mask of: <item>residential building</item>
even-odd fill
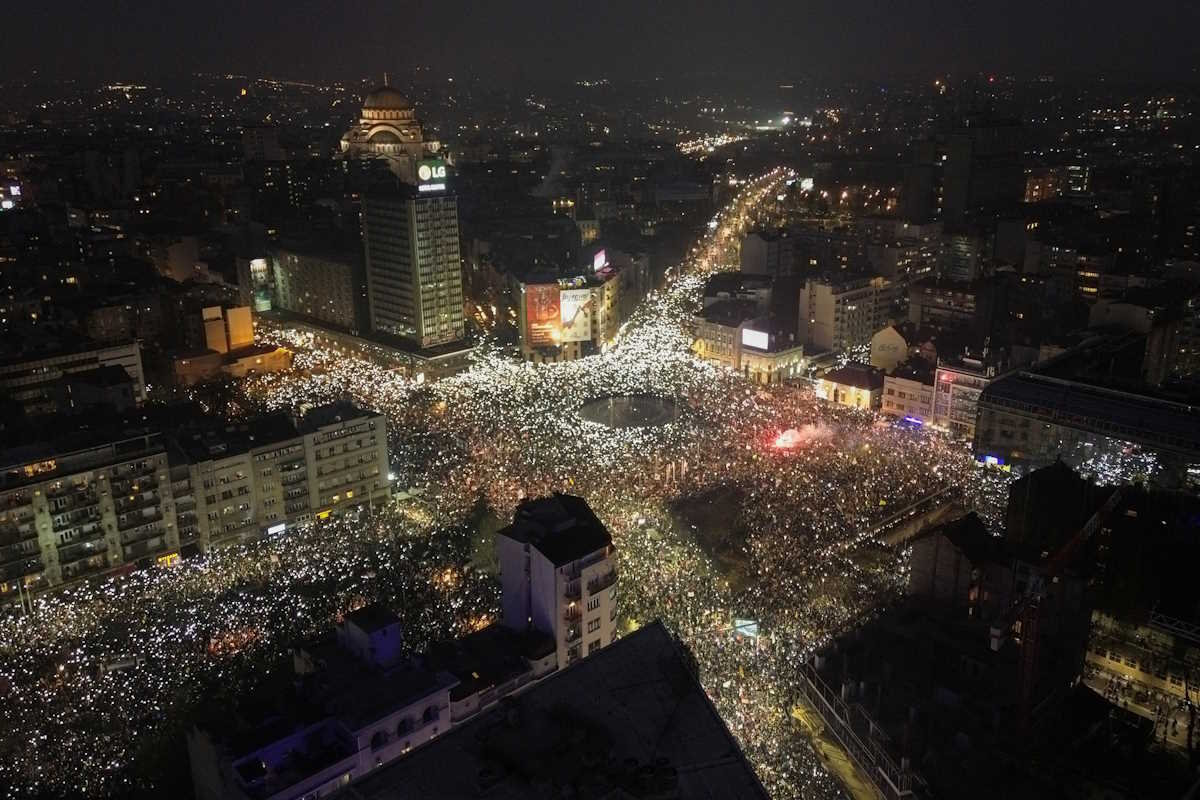
[[[49,441],[31,442],[4,452],[4,467],[0,475],[0,597],[15,602],[48,587],[55,587],[179,549],[175,502],[169,472],[168,441],[157,432],[144,428],[137,430],[87,431]]]
[[[897,367],[885,377],[881,409],[883,413],[904,418],[923,424],[933,422],[934,369],[927,361],[915,358]]]
[[[57,397],[61,380],[68,374],[95,370],[100,367],[115,366],[124,369],[132,383],[133,396],[138,405],[146,400],[146,388],[140,348],[137,341],[103,346],[81,343],[75,347],[58,350],[16,355],[0,360],[0,391],[22,407],[28,416],[53,412],[57,407]]]
[[[908,288],[908,319],[916,325],[947,326],[947,327],[968,326],[974,323],[977,297],[977,287],[972,284],[949,280],[922,281]]]
[[[395,797],[460,798],[484,796],[497,800],[576,795],[584,785],[594,797],[765,800],[766,793],[698,681],[689,656],[660,622],[652,622],[572,667],[555,674],[409,754],[353,782],[339,797],[345,800],[388,800]]]
[[[944,358],[939,357],[936,365],[932,414],[932,421],[937,425],[946,429],[956,436],[971,439],[975,436],[978,403],[981,393],[1001,372],[1000,360],[985,352],[977,357],[969,355]]]
[[[27,440],[0,454],[5,462],[0,477],[0,602],[22,602],[21,597],[82,578],[184,556],[240,542],[367,504],[385,502],[390,496],[385,418],[342,403],[312,409],[297,421],[280,412],[235,424],[216,423],[186,408],[170,408],[159,414],[114,421],[108,411],[103,425],[84,419],[75,429],[29,433]]]
[[[789,231],[785,230],[757,231],[747,234],[742,240],[740,250],[740,272],[748,274],[782,276],[794,274],[795,262],[794,239]]]
[[[830,276],[807,279],[800,296],[800,336],[804,345],[812,352],[843,351],[849,348],[868,344],[875,332],[888,323],[894,292],[894,286],[883,277],[860,276],[856,277]]]
[[[201,721],[186,735],[196,800],[295,800],[329,796],[354,779],[444,734],[450,727],[450,692],[458,683],[452,675],[430,671],[404,657],[401,648],[403,636],[399,618],[382,606],[366,606],[350,613],[336,627],[334,635],[301,644],[293,650],[293,683],[277,684],[255,694],[251,702],[201,713]]]
[[[609,533],[583,499],[568,495],[556,494],[550,497],[524,501],[517,509],[513,523],[498,533],[496,547],[502,575],[504,624],[517,631],[538,630],[553,637],[560,668],[590,656],[616,639],[618,605],[616,559]]]

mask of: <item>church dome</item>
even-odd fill
[[[388,86],[381,86],[367,94],[363,103],[363,110],[406,110],[412,108],[407,99],[397,90]]]

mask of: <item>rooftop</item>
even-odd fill
[[[370,634],[387,627],[399,624],[400,620],[398,616],[384,605],[379,603],[374,603],[358,609],[347,614],[345,619],[366,633]]]
[[[1081,420],[1091,427],[1097,427],[1119,438],[1139,438],[1200,454],[1200,407],[1165,400],[1142,394],[1114,390],[1067,379],[1035,374],[1030,372],[1018,372],[991,383],[982,393],[979,401],[1023,409],[1076,424]]]
[[[832,370],[825,374],[822,379],[840,385],[853,387],[868,390],[877,390],[883,386],[885,375],[883,370],[863,364],[851,363],[843,367]]]
[[[557,567],[579,560],[612,545],[610,534],[585,501],[575,496],[556,493],[550,497],[526,500],[517,507],[513,524],[503,529],[499,533],[519,542],[531,544]]]
[[[314,432],[319,428],[368,416],[373,416],[375,412],[362,409],[352,403],[344,401],[339,401],[308,410],[300,420],[299,428],[302,433]]]
[[[749,300],[728,299],[718,301],[702,309],[699,315],[704,321],[714,324],[730,327],[736,327],[754,318],[759,315],[756,304]]]
[[[223,458],[247,452],[252,449],[295,438],[300,435],[288,414],[282,412],[273,412],[247,421],[234,424],[208,424],[177,433],[175,438],[187,457],[194,461],[203,461],[215,458]]]
[[[365,776],[337,796],[347,800],[396,800],[401,797],[476,798],[484,794],[493,800],[539,797],[612,798],[624,797],[721,798],[763,798],[767,795],[695,677],[693,667],[661,623],[655,622],[620,640],[404,757]]]

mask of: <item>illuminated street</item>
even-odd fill
[[[605,354],[539,367],[483,354],[469,371],[436,383],[420,384],[371,363],[313,347],[295,330],[267,334],[297,353],[292,371],[242,381],[232,411],[244,413],[347,398],[387,414],[398,501],[363,513],[362,520],[334,519],[196,560],[42,598],[31,616],[0,622],[0,709],[7,723],[0,744],[0,783],[15,797],[46,787],[66,793],[104,794],[130,785],[143,762],[158,762],[183,717],[217,685],[230,694],[283,654],[295,637],[325,629],[338,614],[380,598],[390,604],[404,621],[406,641],[412,648],[486,624],[498,613],[498,583],[473,565],[473,529],[480,519],[507,521],[519,499],[559,491],[583,495],[610,529],[618,552],[622,614],[625,630],[660,617],[693,652],[704,685],[773,798],[833,797],[842,791],[821,765],[792,716],[797,664],[837,633],[896,598],[905,578],[905,559],[873,538],[880,523],[924,497],[944,492],[994,522],[1006,502],[1005,474],[978,466],[965,446],[863,411],[825,404],[807,385],[762,387],[692,356],[687,328],[706,275],[727,266],[742,230],[761,221],[759,202],[776,195],[793,175],[780,169],[746,185],[665,289],[650,295]],[[585,403],[624,396],[649,396],[674,404],[646,425],[616,427],[579,416]],[[101,666],[124,660],[131,665],[102,674]]]

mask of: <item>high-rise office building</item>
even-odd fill
[[[388,194],[372,194],[364,197],[362,219],[366,263],[370,328],[374,331],[402,337],[425,349],[463,339],[465,335],[457,203],[456,197],[446,190],[444,162],[427,160],[418,167],[419,183]]]

